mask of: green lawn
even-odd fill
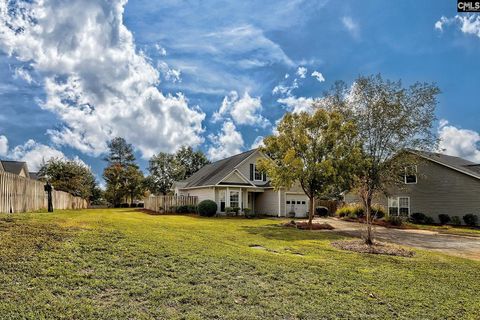
[[[0,214],[0,319],[42,319],[46,318],[83,319],[176,319],[333,319],[338,318],[359,319],[478,319],[480,315],[480,262],[420,251],[412,258],[367,255],[338,251],[329,242],[339,238],[331,233],[302,231],[277,227],[279,220],[262,219],[254,220],[181,216],[153,216],[127,209],[65,211],[56,213],[16,214],[12,218]],[[262,246],[268,250],[250,248],[251,244]]]

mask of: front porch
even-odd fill
[[[258,194],[262,194],[266,191],[262,188],[256,188],[249,186],[229,186],[223,187],[215,187],[215,201],[217,204],[218,209],[217,214],[226,214],[226,208],[239,208],[239,214],[244,214],[244,209],[249,209],[251,213],[255,213],[257,209],[257,204]]]

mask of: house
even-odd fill
[[[13,173],[14,174],[22,177],[29,178],[29,171],[26,162],[19,161],[1,160],[1,163],[5,172]]]
[[[38,172],[29,172],[29,178],[33,180],[39,180]]]
[[[306,217],[308,210],[308,198],[299,186],[289,189],[274,190],[268,176],[256,168],[256,163],[259,158],[268,157],[256,148],[249,151],[206,165],[186,180],[174,183],[175,195],[182,195],[197,196],[199,201],[208,199],[216,202],[219,214],[224,213],[226,207],[238,207],[243,210],[247,208],[258,214],[282,217],[293,214],[298,217]]]
[[[391,215],[409,216],[413,213],[420,212],[438,221],[438,214],[447,214],[451,216],[457,216],[461,219],[466,214],[475,214],[480,215],[480,165],[461,158],[443,154],[419,151],[408,151],[420,158],[417,165],[405,169],[403,185],[388,190],[388,196],[381,196],[375,199],[375,202],[385,207]],[[351,192],[345,196],[345,202],[349,203],[358,202],[358,197]]]

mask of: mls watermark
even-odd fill
[[[457,0],[457,12],[480,12],[480,1],[467,1]]]

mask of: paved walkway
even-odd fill
[[[480,260],[480,237],[459,236],[455,235],[442,234],[435,231],[406,229],[399,229],[387,228],[379,226],[374,226],[376,239],[387,242],[440,252],[452,255],[459,256],[476,260]],[[352,236],[360,237],[365,228],[364,224],[339,220],[334,218],[316,218],[314,222],[319,223],[327,222],[336,229],[331,231]]]

